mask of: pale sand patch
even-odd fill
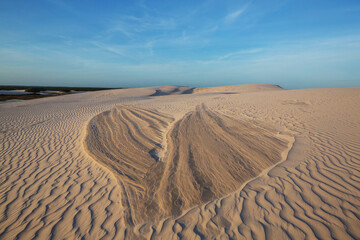
[[[0,239],[82,239],[114,239],[131,238],[176,239],[180,237],[187,239],[213,238],[234,239],[317,239],[360,239],[360,233],[360,88],[326,89],[245,91],[241,86],[233,86],[228,95],[224,90],[182,95],[151,96],[160,88],[125,89],[88,93],[11,103],[0,104]],[[176,123],[202,103],[212,112],[228,116],[241,122],[250,121],[263,124],[295,138],[295,142],[286,160],[269,169],[228,195],[185,210],[178,216],[162,219],[158,224],[146,223],[129,227],[125,221],[128,209],[124,207],[123,192],[116,176],[106,168],[96,162],[84,151],[83,144],[89,120],[101,113],[120,106],[135,107],[154,111],[172,117]],[[163,146],[162,139],[165,131],[171,132],[172,126],[167,124],[157,140]],[[164,92],[169,93],[177,88],[165,87]],[[172,152],[170,143],[165,152]]]

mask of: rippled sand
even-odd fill
[[[360,88],[285,90],[273,85],[245,85],[200,89],[181,87],[167,87],[113,90],[10,103],[0,105],[0,160],[0,239],[64,239],[104,239],[138,238],[170,239],[183,238],[284,239],[322,238],[359,239],[360,233]]]

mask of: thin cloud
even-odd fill
[[[108,29],[108,32],[119,32],[126,36],[126,37],[131,38],[134,36],[133,32],[129,30],[128,31],[128,27],[127,25],[122,23],[123,22],[118,22],[117,24],[112,27]]]
[[[46,1],[55,6],[69,12],[76,14],[78,14],[78,11],[74,9],[71,5],[72,4],[67,3],[62,0],[46,0]]]
[[[246,6],[244,7],[239,9],[233,12],[232,12],[225,16],[224,21],[226,23],[231,23],[233,22],[247,10],[248,6]]]
[[[93,45],[101,49],[112,53],[118,55],[122,56],[126,56],[126,55],[123,49],[117,48],[113,48],[115,47],[105,45],[98,42],[92,41],[94,42],[91,42]]]
[[[107,30],[107,32],[111,33],[115,32],[119,32],[129,38],[133,38],[140,33],[155,31],[167,31],[176,29],[176,22],[171,18],[167,18],[155,17],[148,15],[143,16],[145,17],[139,17],[123,15],[118,19],[113,21],[111,25]]]
[[[253,49],[249,49],[233,52],[227,54],[218,58],[219,60],[223,60],[235,57],[241,55],[249,54],[253,54],[258,53],[263,51],[263,49],[261,48],[255,48]]]
[[[150,56],[154,56],[153,43],[154,42],[148,42],[143,46],[148,49]]]
[[[150,57],[154,56],[154,42],[150,41],[144,44],[136,44],[120,45],[108,44],[97,41],[91,41],[90,44],[94,46],[103,51],[107,52],[123,57],[134,60],[142,58]]]

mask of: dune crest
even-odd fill
[[[247,85],[232,85],[228,86],[212,87],[197,88],[193,89],[192,93],[218,93],[222,92],[225,93],[242,93],[247,92],[247,93],[251,92],[264,91],[269,91],[284,90],[280,86],[272,84],[249,84]]]
[[[100,114],[90,121],[87,130],[87,135],[84,142],[86,151],[97,161],[104,165],[115,174],[123,191],[122,204],[126,210],[124,220],[127,224],[132,225],[146,221],[156,221],[168,216],[179,216],[182,211],[194,206],[223,196],[237,189],[247,180],[256,176],[264,169],[274,164],[282,159],[281,154],[288,146],[288,142],[274,131],[259,125],[253,121],[239,121],[213,111],[201,105],[167,128],[173,120],[170,116],[146,109],[122,106]],[[167,142],[167,146],[164,150],[163,142]]]

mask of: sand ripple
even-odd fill
[[[158,89],[167,93],[175,92],[177,88],[165,87],[106,91],[80,94],[14,103],[0,104],[0,239],[179,239],[283,239],[360,239],[360,107],[360,88],[290,90],[254,91],[248,93],[239,86],[232,86],[229,94],[224,94],[225,88],[217,91],[174,96],[152,96]],[[286,161],[277,163],[243,184],[232,174],[223,179],[218,178],[217,172],[227,168],[219,161],[214,176],[217,180],[207,193],[215,194],[215,199],[189,208],[176,217],[166,217],[157,223],[141,223],[141,217],[132,219],[133,227],[127,222],[134,216],[123,198],[125,185],[141,194],[145,188],[135,177],[148,175],[138,166],[127,173],[132,179],[115,171],[90,157],[84,150],[85,131],[89,126],[89,120],[106,111],[110,115],[113,110],[116,117],[110,121],[127,121],[128,128],[126,134],[133,133],[130,148],[137,147],[136,139],[142,139],[142,150],[138,150],[141,157],[139,161],[146,160],[149,166],[165,165],[161,177],[168,171],[173,183],[195,186],[203,171],[209,171],[184,160],[186,151],[177,149],[178,144],[186,144],[193,154],[200,154],[197,142],[211,143],[212,139],[219,139],[218,146],[229,145],[229,139],[237,135],[237,128],[233,128],[228,116],[240,124],[254,123],[254,128],[265,128],[270,138],[279,137],[272,129],[277,129],[293,136],[295,141]],[[156,194],[152,195],[158,204],[163,199],[162,209],[167,209],[166,198],[160,197],[172,183],[159,180],[163,184],[156,186]],[[225,190],[224,181],[239,181],[240,187],[217,199],[218,189]],[[181,181],[180,169],[187,172],[194,181]],[[194,120],[205,119],[212,128],[203,128]],[[203,201],[201,187],[192,193]],[[199,132],[191,139],[186,138],[186,131]],[[238,149],[221,153],[226,157],[237,153]],[[171,172],[167,165],[174,165],[177,158],[178,167]],[[213,148],[205,149],[210,155],[216,158]],[[195,107],[204,102],[209,109]],[[129,106],[123,109],[112,110],[117,106]],[[203,164],[209,164],[205,158],[200,158]],[[210,137],[202,140],[200,133]],[[266,123],[271,129],[263,126],[258,122]],[[187,199],[185,194],[181,192],[181,199]],[[144,136],[137,132],[136,128],[140,129]],[[142,121],[135,116],[141,114]]]

